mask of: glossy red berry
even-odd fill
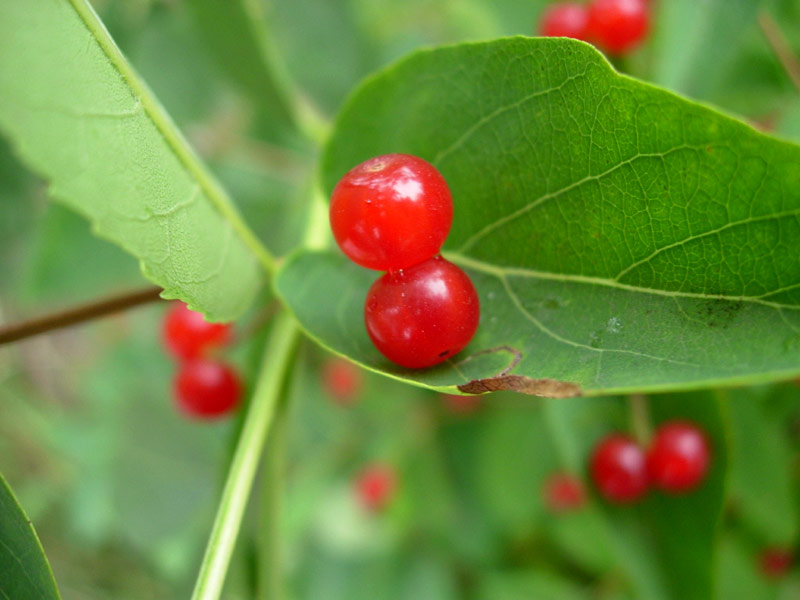
[[[680,421],[671,421],[660,426],[656,432],[647,455],[647,464],[649,475],[653,485],[668,493],[683,493],[694,489],[701,483],[708,471],[710,459],[710,447],[706,437],[700,429],[691,423]]]
[[[327,394],[342,406],[351,404],[357,399],[363,386],[363,378],[361,369],[349,361],[339,358],[332,358],[325,362],[322,373],[323,387]]]
[[[358,475],[356,481],[356,489],[359,499],[364,507],[371,511],[378,511],[386,507],[394,497],[397,485],[397,479],[395,471],[391,465],[380,463],[374,463],[364,468]]]
[[[590,4],[588,10],[588,34],[597,45],[611,54],[624,54],[630,52],[644,40],[648,32],[650,19],[649,8],[647,0],[593,0]]]
[[[762,574],[768,578],[775,579],[782,577],[793,567],[795,560],[795,554],[791,549],[780,547],[770,547],[764,549],[759,556],[759,568]]]
[[[446,394],[442,394],[444,403],[447,409],[450,413],[463,416],[471,414],[477,411],[480,407],[483,401],[481,395],[468,395]]]
[[[579,509],[584,505],[586,497],[585,489],[583,483],[574,475],[564,472],[556,472],[549,476],[545,481],[543,488],[544,501],[547,508],[553,513],[564,513],[574,511]]]
[[[174,302],[167,313],[163,323],[162,336],[165,347],[175,357],[182,360],[194,359],[205,355],[209,350],[227,345],[231,337],[231,326],[227,324],[209,323],[201,313],[191,310],[182,302]]]
[[[212,418],[221,416],[234,410],[239,402],[241,394],[241,384],[237,373],[227,364],[217,361],[201,359],[186,362],[181,365],[174,381],[174,392],[179,408],[187,415],[200,418]]]
[[[452,198],[447,183],[435,167],[421,158],[404,154],[389,154],[373,158],[355,167],[343,176],[333,191],[330,207],[330,223],[335,238],[340,248],[351,260],[367,268],[386,271],[406,268],[425,261],[438,253],[450,230],[453,214]]]
[[[647,491],[649,486],[645,455],[642,449],[633,439],[621,434],[614,434],[604,439],[595,447],[591,460],[591,472],[592,478],[599,491],[607,500],[617,503],[628,503],[633,502],[643,497]]]
[[[543,14],[540,21],[539,31],[542,36],[553,37],[565,37],[588,41],[588,11],[584,5],[576,2],[564,2],[550,5]]]
[[[368,334],[379,351],[391,361],[408,368],[430,367],[455,355],[470,342],[478,326],[480,309],[478,296],[468,275],[455,265],[438,256],[410,268],[385,274],[374,283],[368,292],[365,304],[365,321]]]

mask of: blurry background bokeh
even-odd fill
[[[469,405],[367,373],[344,402],[325,383],[326,353],[304,340],[292,378],[281,535],[289,597],[301,599],[365,599],[668,598],[672,573],[662,571],[658,528],[640,508],[610,509],[592,495],[585,507],[568,514],[553,514],[544,501],[543,486],[550,474],[576,464],[581,477],[592,445],[609,431],[629,428],[629,398],[546,401],[512,394],[496,394]],[[160,345],[159,328],[166,304],[160,303],[0,349],[0,466],[37,528],[65,600],[188,598],[208,534],[240,422],[196,423],[178,415],[170,391],[173,368]],[[275,253],[283,254],[299,242],[316,156],[307,143],[260,123],[244,60],[234,69],[218,55],[225,41],[199,3],[188,0],[96,0],[93,4],[119,46],[232,195],[251,226]],[[793,381],[764,387],[652,398],[653,403],[677,407],[719,402],[729,426],[726,449],[717,449],[716,478],[725,488],[718,531],[697,541],[686,537],[687,553],[697,544],[714,545],[713,576],[717,599],[800,598],[800,574],[770,579],[758,562],[765,548],[793,549],[797,542],[799,499],[800,389]],[[273,0],[265,4],[276,51],[312,107],[332,119],[349,92],[365,75],[420,46],[535,33],[545,0]],[[653,0],[653,35],[643,48],[615,65],[623,71],[725,109],[779,135],[800,140],[800,98],[758,23],[760,11],[768,11],[798,55],[800,51],[800,3],[795,0]],[[114,246],[93,236],[85,220],[47,199],[46,186],[18,162],[6,142],[0,138],[0,321],[5,323],[147,284],[134,261]],[[225,598],[250,599],[257,571],[257,498],[246,521],[226,585]],[[269,293],[236,327],[239,341],[230,356],[251,382],[260,342],[257,325],[270,315]],[[355,484],[364,467],[375,463],[393,468],[397,488],[384,508],[369,510]]]

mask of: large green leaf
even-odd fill
[[[0,594],[3,598],[39,600],[60,598],[53,575],[35,531],[4,478],[0,474]]]
[[[427,371],[407,371],[389,363],[371,347],[362,323],[363,298],[376,275],[351,265],[337,252],[303,252],[291,257],[277,278],[277,289],[305,328],[323,344],[371,368],[433,388],[460,385],[463,392],[509,388],[550,395],[601,394],[618,391],[684,388],[785,377],[800,373],[800,263],[795,259],[800,245],[800,147],[767,137],[735,120],[650,85],[617,74],[591,46],[570,40],[514,38],[421,51],[367,81],[344,108],[323,158],[323,182],[328,192],[347,169],[373,155],[404,151],[433,161],[451,185],[456,213],[444,254],[470,272],[482,300],[482,317],[477,335],[460,357]],[[495,376],[513,364],[512,375]],[[336,289],[335,300],[321,291]]]
[[[270,261],[225,194],[201,164],[147,88],[130,68],[85,0],[60,1],[5,2],[0,10],[0,128],[11,138],[25,162],[51,182],[51,194],[91,220],[97,233],[119,244],[140,260],[145,276],[165,288],[164,297],[180,297],[218,321],[237,317],[248,306],[261,282],[258,260]]]

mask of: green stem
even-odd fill
[[[291,318],[286,312],[281,312],[276,318],[265,351],[261,370],[233,459],[193,594],[191,600],[215,600],[219,598],[258,465],[270,427],[275,419],[280,397],[298,338],[298,330]]]
[[[640,394],[634,394],[629,396],[631,426],[634,436],[639,443],[643,445],[648,445],[652,436],[652,426],[650,417],[647,396]]]
[[[258,546],[259,550],[258,575],[258,600],[281,600],[284,596],[282,588],[282,568],[280,522],[282,495],[284,487],[285,449],[287,422],[286,406],[283,401],[279,408],[268,444],[265,459],[262,489],[263,496],[260,517]]]

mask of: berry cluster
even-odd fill
[[[227,364],[210,356],[211,351],[227,346],[231,340],[231,325],[208,323],[201,313],[190,310],[183,302],[175,302],[168,311],[163,323],[162,336],[164,345],[168,353],[178,360],[179,368],[174,379],[173,388],[176,401],[181,411],[189,416],[208,419],[228,414],[238,405],[241,394],[241,381],[235,370]]]
[[[423,368],[435,365],[458,353],[473,337],[479,321],[479,300],[471,280],[460,268],[442,258],[438,253],[449,232],[453,216],[453,203],[447,183],[435,167],[421,158],[404,154],[387,154],[367,160],[345,174],[334,189],[330,206],[330,223],[337,244],[350,259],[365,268],[388,271],[372,285],[366,297],[364,313],[367,331],[376,348],[391,361],[408,368]]]
[[[670,494],[682,494],[696,489],[707,475],[710,461],[710,445],[704,433],[694,424],[684,421],[671,421],[661,425],[656,432],[647,452],[634,439],[622,434],[614,434],[605,438],[595,447],[591,460],[591,476],[602,496],[613,503],[630,503],[641,499],[652,486]]]
[[[653,486],[668,494],[682,494],[696,489],[706,476],[710,461],[710,448],[707,438],[697,426],[685,421],[673,421],[662,424],[657,431],[647,451],[627,435],[616,433],[603,438],[594,448],[590,462],[590,475],[600,494],[608,501],[619,504],[631,503],[641,499]],[[573,474],[565,472],[555,472],[546,479],[542,489],[544,502],[551,512],[558,513],[573,511],[582,507],[586,499],[586,492],[580,479]]]
[[[540,22],[539,34],[549,37],[568,37],[593,43],[610,54],[622,55],[634,50],[645,38],[650,28],[650,18],[648,0],[590,0],[588,5],[575,2],[567,2],[552,4],[545,12]]]

